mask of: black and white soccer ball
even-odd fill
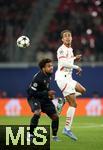
[[[21,48],[27,48],[30,44],[30,39],[26,36],[20,36],[17,40],[17,46]]]

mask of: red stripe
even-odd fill
[[[63,58],[67,58],[68,56],[69,55],[65,56],[60,56],[59,59]],[[73,56],[69,57],[68,59],[74,58],[75,60],[75,57]]]
[[[59,57],[59,59],[64,58],[68,58],[64,56],[60,56],[62,57]]]
[[[59,70],[61,71],[65,68],[63,67]]]
[[[67,84],[65,84],[64,89],[63,87],[62,92],[64,91],[67,86]]]

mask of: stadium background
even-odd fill
[[[60,38],[60,32],[65,29],[70,29],[73,34],[73,46],[75,54],[82,54],[82,60],[79,65],[83,68],[82,76],[79,77],[73,74],[74,78],[81,83],[87,88],[87,93],[80,98],[77,99],[78,106],[76,114],[78,116],[82,116],[87,117],[87,121],[83,117],[84,123],[88,123],[90,120],[92,124],[93,123],[97,122],[97,125],[103,121],[102,115],[103,115],[103,55],[103,4],[102,0],[51,0],[53,1],[45,0],[5,0],[0,0],[0,65],[0,117],[0,124],[13,124],[13,120],[10,116],[31,116],[30,109],[28,106],[26,99],[26,89],[33,76],[34,73],[38,70],[37,65],[38,61],[43,58],[47,57],[52,58],[55,66],[54,73],[57,65],[56,51],[58,47],[61,43]],[[29,48],[21,49],[17,47],[16,42],[17,38],[22,35],[26,35],[31,39],[31,44]],[[94,91],[98,92],[98,97],[91,107],[90,113],[88,113],[86,107],[92,101]],[[56,90],[57,96],[62,96],[55,82],[52,80],[51,84],[52,88]],[[66,104],[63,110],[62,115],[64,115],[66,111],[67,106]],[[96,116],[96,118],[88,119],[87,115],[88,116]],[[19,118],[19,124],[22,124],[22,119]],[[77,116],[77,121],[83,122]],[[99,114],[96,112],[99,108]],[[51,147],[55,150],[54,145]],[[62,120],[62,124],[64,124],[64,120]],[[29,124],[28,120],[25,124]],[[13,106],[14,107],[13,111],[11,111]],[[9,113],[8,108],[11,109]],[[18,109],[16,112],[16,107]],[[100,142],[99,140],[97,146]],[[14,123],[16,124],[17,120]],[[101,147],[98,148],[101,149]]]

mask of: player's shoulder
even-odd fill
[[[57,53],[59,53],[66,51],[65,50],[64,45],[62,45],[58,48]]]
[[[73,48],[71,47],[68,48],[69,51],[73,51]]]
[[[63,43],[58,49],[59,52],[61,49],[65,49],[63,47]]]
[[[39,80],[41,75],[40,72],[36,72],[38,73],[34,74],[33,79],[34,80],[38,81]]]
[[[67,53],[67,51],[64,46],[65,45],[62,45],[58,48],[57,53],[58,55],[62,55]]]
[[[45,81],[43,80],[46,78],[48,77],[41,71],[38,72],[38,73],[34,75],[34,79],[39,82]]]

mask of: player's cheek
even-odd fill
[[[52,66],[51,71],[53,71],[53,67]]]

